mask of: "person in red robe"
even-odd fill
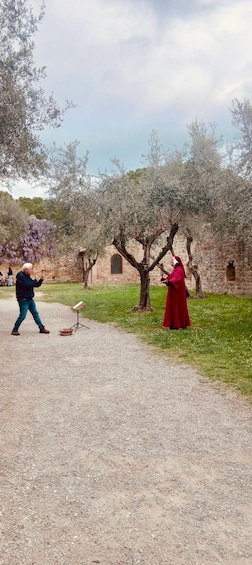
[[[186,275],[183,264],[179,256],[174,256],[171,261],[171,265],[174,267],[172,273],[162,280],[168,287],[163,325],[164,328],[175,329],[184,329],[191,324],[188,311],[187,302],[187,292],[185,282]]]

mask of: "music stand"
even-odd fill
[[[83,301],[78,302],[76,305],[71,308],[75,311],[76,311],[77,315],[77,322],[70,328],[75,328],[75,332],[79,327],[86,327],[87,329],[91,329],[87,326],[79,322],[79,313],[80,311],[85,305]]]

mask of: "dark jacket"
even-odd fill
[[[17,300],[27,299],[30,300],[34,297],[34,287],[40,287],[43,281],[42,279],[36,280],[38,279],[33,279],[22,271],[17,274],[16,279],[16,294]]]

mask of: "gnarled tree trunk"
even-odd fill
[[[149,271],[145,269],[141,269],[141,271],[139,271],[141,284],[140,289],[140,294],[139,301],[138,305],[133,308],[133,311],[142,310],[144,309],[150,311],[154,310],[151,306],[150,299],[150,278]]]
[[[113,244],[121,255],[139,272],[141,285],[140,288],[140,294],[138,306],[133,307],[133,311],[143,310],[152,311],[150,299],[150,272],[157,266],[168,251],[172,251],[173,240],[178,230],[178,224],[175,223],[171,225],[169,236],[167,238],[166,243],[160,251],[155,259],[150,264],[151,258],[151,247],[163,232],[163,230],[159,230],[155,233],[146,237],[139,236],[135,238],[142,246],[143,250],[143,258],[141,262],[138,262],[134,256],[126,249],[124,233],[123,230],[119,233],[117,237],[113,240]]]
[[[198,266],[195,264],[193,264],[193,258],[191,250],[191,245],[193,241],[191,234],[188,234],[187,237],[187,244],[186,244],[188,256],[188,261],[187,265],[195,280],[195,284],[196,298],[205,298],[202,288],[201,278],[199,273],[198,270]]]
[[[86,252],[84,251],[80,251],[78,255],[81,259],[82,269],[82,274],[84,286],[84,289],[89,289],[88,283],[89,275],[98,258],[98,252],[94,259],[89,258],[88,256],[86,262],[85,260],[85,256]]]

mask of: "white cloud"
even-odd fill
[[[98,161],[98,155],[106,153],[106,138],[110,147],[114,135],[115,155],[121,136],[125,135],[125,140],[155,128],[164,122],[177,120],[180,125],[197,116],[206,120],[227,116],[232,98],[251,97],[251,40],[252,6],[250,0],[178,0],[173,3],[163,0],[70,0],[50,0],[36,41],[39,64],[46,64],[47,70],[46,89],[54,91],[56,99],[62,100],[67,96],[77,103],[78,107],[70,112],[56,138],[79,138],[86,148],[97,148],[97,168],[102,166]],[[41,0],[33,0],[33,5],[38,5]]]
[[[44,188],[39,186],[31,186],[30,184],[23,180],[22,180],[14,184],[14,185],[11,190],[10,193],[14,199],[18,199],[20,197],[24,197],[28,195],[28,193],[30,198],[39,197],[45,198],[46,196],[46,192]]]

